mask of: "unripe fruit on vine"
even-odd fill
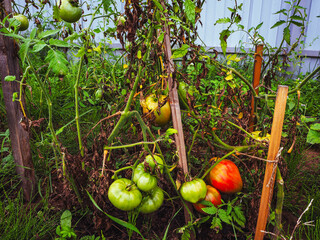
[[[72,23],[73,23],[79,20],[82,14],[82,9],[79,7],[77,2],[70,0],[57,0],[57,6],[59,10],[59,14],[60,18],[67,22]]]
[[[18,28],[19,31],[24,31],[28,29],[29,25],[29,21],[26,16],[22,15],[23,14],[19,14],[12,17],[15,18],[18,22],[19,20],[20,24]]]

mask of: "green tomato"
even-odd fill
[[[161,188],[157,187],[156,187],[152,189],[142,201],[140,209],[140,212],[144,214],[152,213],[160,208],[163,202],[164,198],[164,194]]]
[[[133,176],[132,181],[136,183],[143,173],[145,173],[144,169],[144,165],[141,163],[134,169],[133,174]]]
[[[138,188],[143,191],[146,192],[150,191],[151,190],[157,186],[157,178],[149,173],[145,172],[143,163],[141,163],[134,169],[133,176],[133,182],[135,182]]]
[[[29,21],[26,16],[22,15],[23,14],[19,14],[12,17],[15,18],[18,22],[19,20],[20,24],[18,28],[19,31],[24,31],[28,29],[29,25]]]
[[[59,16],[65,21],[71,23],[73,23],[79,20],[82,14],[82,10],[78,5],[77,3],[71,0],[57,0],[57,6],[59,10]]]
[[[167,124],[170,121],[171,117],[171,110],[169,101],[166,101],[163,106],[159,109],[159,102],[162,103],[167,98],[165,95],[161,95],[158,100],[155,94],[151,94],[144,100],[146,101],[141,101],[141,105],[142,107],[143,113],[147,115],[147,117],[151,120],[153,120],[154,124],[158,126],[163,126]]]
[[[141,193],[134,183],[130,180],[125,178],[120,178],[122,179],[118,179],[111,184],[108,190],[108,197],[111,203],[117,208],[124,211],[129,211],[139,206],[142,200],[142,195]]]
[[[184,182],[180,188],[180,192],[183,199],[189,202],[194,203],[198,202],[198,201],[202,200],[206,197],[207,189],[206,183],[201,179],[197,178],[195,178],[195,179],[189,182]]]
[[[159,169],[162,174],[163,172],[163,162],[162,158],[156,155],[153,155],[153,158],[151,155],[147,155],[145,159],[145,162],[147,162],[151,168],[153,172],[154,170],[156,166],[155,160],[157,163],[157,169]]]

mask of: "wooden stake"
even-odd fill
[[[19,60],[17,54],[18,51],[17,46],[12,38],[6,37],[0,34],[0,72],[2,88],[5,106],[7,114],[8,124],[13,155],[16,166],[16,172],[20,175],[22,182],[22,186],[25,200],[27,201],[31,200],[32,193],[35,189],[35,184],[36,184],[29,141],[29,124],[28,119],[25,118],[20,104],[18,101],[12,101],[13,92],[20,92],[20,73]],[[2,1],[3,6],[6,13],[12,13],[11,3],[12,4],[10,0]],[[9,75],[14,75],[17,81],[5,81],[4,78]],[[21,97],[23,107],[25,104],[24,96]],[[4,18],[5,16],[0,15],[0,18]]]
[[[175,136],[176,147],[178,152],[179,160],[179,165],[182,169],[185,176],[189,174],[188,169],[187,159],[185,145],[183,129],[181,118],[181,114],[179,100],[178,96],[177,85],[173,78],[174,70],[174,63],[171,57],[172,55],[170,39],[170,31],[168,25],[164,25],[163,29],[165,33],[164,38],[164,45],[165,49],[164,53],[168,62],[168,67],[167,71],[168,77],[169,95],[171,111],[172,115],[173,127],[179,132]],[[186,224],[191,221],[191,216],[186,208],[184,208],[185,220]],[[185,203],[188,207],[190,212],[192,211],[192,205],[189,203]],[[196,239],[192,231],[190,239]],[[161,1],[162,6],[165,6],[164,1]]]
[[[261,198],[258,218],[255,235],[255,240],[263,240],[264,234],[262,231],[264,231],[266,226],[268,215],[269,217],[269,210],[273,192],[274,184],[276,176],[277,162],[277,156],[279,152],[283,123],[286,105],[287,96],[288,92],[288,87],[280,85],[278,88],[273,119],[272,127],[267,160],[270,162],[267,162],[266,167]]]
[[[263,44],[259,44],[261,45],[256,45],[255,56],[254,66],[253,79],[253,84],[252,84],[254,89],[257,94],[259,93],[259,89],[258,87],[260,83],[261,69],[262,63],[263,57],[262,59],[263,53]],[[253,132],[254,131],[255,117],[255,103],[254,98],[252,95],[251,106],[251,112],[249,122],[249,132]]]

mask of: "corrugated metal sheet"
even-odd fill
[[[276,28],[270,30],[271,26],[279,20],[285,18],[285,15],[273,14],[283,8],[288,8],[289,5],[283,0],[237,0],[238,4],[243,3],[243,11],[240,13],[242,17],[241,23],[245,28],[245,30],[256,26],[262,22],[263,24],[259,32],[271,46],[279,46],[283,35],[283,26]],[[200,37],[207,47],[212,47],[219,48],[220,43],[219,38],[219,33],[228,25],[224,24],[213,25],[220,18],[230,16],[230,12],[227,7],[233,8],[234,0],[207,0],[201,13],[201,19],[202,25],[198,24],[198,31]],[[311,71],[314,66],[319,63],[320,49],[320,18],[316,17],[320,15],[320,0],[302,0],[301,5],[305,7],[308,17],[308,22],[306,30],[306,36],[300,46],[304,50],[301,54],[302,57],[306,57],[303,66],[303,71]],[[228,51],[232,52],[236,48],[242,46],[246,48],[252,48],[248,34],[239,31],[232,34],[228,40]],[[124,4],[123,0],[117,0],[117,7],[120,12],[124,11]],[[298,33],[296,27],[292,26],[291,30],[292,38],[292,42],[296,38]],[[97,6],[101,1],[88,0],[90,7]],[[93,28],[99,24],[105,24],[102,19],[94,22]],[[25,5],[25,0],[16,0],[18,4]],[[112,39],[113,46],[119,46],[117,40]],[[97,34],[96,39],[98,40],[102,38],[102,34]],[[83,26],[86,27],[89,21],[82,21]],[[85,14],[90,13],[85,7],[83,7]],[[201,40],[197,42],[201,45]],[[53,5],[55,1],[51,0]],[[51,9],[48,9],[50,15]]]

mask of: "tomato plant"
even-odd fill
[[[204,200],[207,201],[211,202],[213,205],[217,207],[218,206],[222,203],[221,199],[221,195],[218,190],[213,187],[209,185],[207,185],[207,191],[206,196]],[[201,203],[194,203],[193,205],[194,207],[198,212],[206,214],[202,209],[203,208],[208,207]]]
[[[108,197],[111,203],[116,207],[121,210],[125,211],[129,211],[139,206],[142,200],[142,195],[141,193],[135,184],[130,180],[125,178],[120,178],[122,179],[118,179],[111,184],[108,190]]]
[[[180,192],[183,199],[189,202],[194,203],[198,202],[198,201],[202,200],[206,197],[207,189],[206,184],[203,180],[199,178],[196,178],[191,181],[183,183],[181,187],[180,188]]]
[[[238,168],[232,161],[225,159],[221,161],[209,172],[208,179],[210,185],[211,185],[220,191],[224,193],[229,193],[227,194],[235,193],[241,191],[243,184],[240,173]]]
[[[18,28],[19,31],[24,31],[28,29],[29,25],[29,21],[26,16],[25,16],[21,14],[17,14],[19,15],[14,15],[13,18],[15,18],[18,22],[19,20],[20,24]]]
[[[135,182],[136,183],[138,188],[143,191],[146,192],[150,191],[151,190],[157,186],[157,178],[144,170],[144,165],[145,164],[141,163],[134,169],[133,174],[133,182]]]
[[[157,210],[161,207],[162,204],[164,199],[164,195],[162,190],[160,187],[156,187],[151,190],[151,191],[147,193],[147,195],[142,201],[141,205],[140,212],[146,214],[151,213]]]
[[[166,124],[170,121],[171,117],[171,111],[169,101],[164,102],[164,100],[168,97],[164,95],[161,95],[158,100],[155,94],[150,94],[141,104],[141,105],[143,109],[143,113],[148,115],[149,119],[154,120],[154,123],[159,126],[162,126]],[[159,108],[159,102],[161,107]]]
[[[79,20],[82,14],[82,10],[79,6],[78,8],[78,4],[76,1],[66,0],[58,0],[57,2],[57,6],[59,10],[59,14],[60,18],[67,22],[72,23],[73,23]]]

